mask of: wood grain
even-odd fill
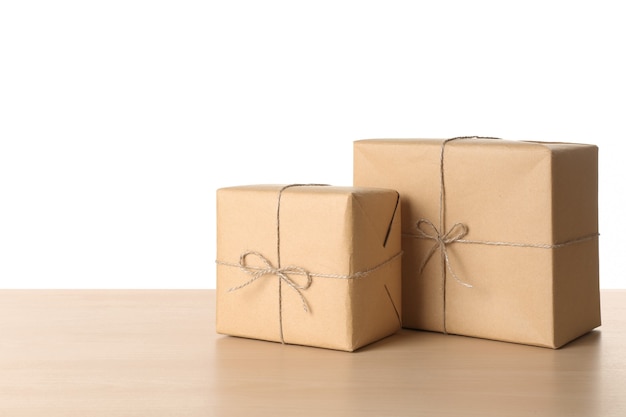
[[[215,303],[213,290],[0,290],[0,416],[108,416],[419,416],[626,416],[626,290],[602,291],[604,326],[558,350],[407,330],[353,353],[272,343],[215,335]]]

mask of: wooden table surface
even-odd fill
[[[561,349],[555,350],[455,336],[407,330],[353,353],[287,345],[216,335],[214,328],[215,291],[211,290],[0,290],[0,416],[88,417],[93,416],[176,416],[452,416],[626,416],[626,290],[602,291],[603,326]]]

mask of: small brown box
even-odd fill
[[[224,188],[217,191],[217,332],[241,337],[351,351],[392,334],[401,327],[401,242],[400,207],[398,193],[391,190],[349,187],[257,185]],[[311,281],[307,286],[307,275]]]

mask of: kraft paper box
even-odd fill
[[[583,144],[522,142],[481,138],[459,138],[450,140],[367,140],[354,142],[354,185],[384,187],[398,190],[402,199],[403,297],[403,323],[405,327],[557,348],[600,325],[600,312],[598,270],[597,147]]]
[[[401,234],[399,197],[396,191],[382,189],[304,185],[283,186],[259,185],[218,189],[217,197],[217,333],[278,342],[352,351],[396,332],[401,326]]]

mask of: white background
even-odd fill
[[[518,139],[596,143],[600,148],[601,287],[626,288],[624,199],[625,157],[621,152],[625,135],[626,93],[624,53],[626,33],[620,2],[480,1],[181,1],[22,1],[0,2],[0,288],[214,288],[215,192],[217,187],[254,183],[318,182],[349,186],[352,179],[352,140],[364,138],[481,135]]]

